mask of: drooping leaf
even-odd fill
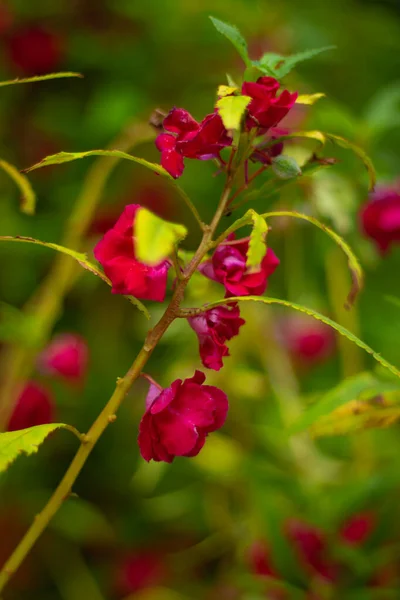
[[[298,104],[308,105],[312,105],[315,103],[320,99],[325,97],[327,96],[323,93],[317,93],[313,94],[299,95],[296,100],[297,105]]]
[[[4,170],[13,180],[20,190],[22,194],[21,199],[21,211],[26,214],[31,215],[35,213],[36,197],[29,180],[23,175],[22,175],[16,167],[4,160],[0,159],[0,168]]]
[[[400,370],[390,363],[361,340],[355,335],[344,327],[325,316],[312,309],[305,307],[301,305],[284,300],[275,298],[254,296],[243,296],[241,297],[232,297],[207,304],[200,312],[231,302],[257,302],[269,305],[275,304],[289,308],[305,314],[331,327],[341,335],[352,342],[369,354],[380,364],[387,370],[400,379]]]
[[[327,415],[342,406],[352,401],[358,400],[360,397],[364,398],[366,393],[371,397],[393,391],[400,391],[400,384],[390,381],[380,381],[372,373],[366,372],[354,376],[343,381],[339,385],[328,392],[319,400],[309,408],[305,410],[301,416],[293,425],[290,429],[291,433],[296,433],[304,430],[310,427],[322,417]]]
[[[111,286],[112,284],[108,277],[94,264],[89,261],[85,253],[80,253],[60,245],[48,242],[44,242],[30,237],[22,236],[0,236],[0,242],[15,242],[30,243],[46,247],[71,257],[79,263],[81,267],[89,271],[100,278],[106,283]],[[145,306],[137,299],[132,296],[126,296],[132,304],[134,304],[149,320],[150,316]]]
[[[315,49],[308,50],[294,54],[289,56],[285,56],[274,53],[266,53],[260,60],[253,63],[257,66],[266,74],[274,77],[278,79],[285,77],[299,63],[312,58],[317,55],[328,50],[336,49],[336,47],[331,45]]]
[[[25,429],[10,432],[0,433],[0,472],[5,471],[16,459],[21,454],[31,455],[37,452],[39,447],[44,441],[50,433],[60,428],[67,429],[71,431],[80,438],[79,432],[69,425],[57,423],[41,425]]]
[[[217,100],[216,106],[220,115],[224,125],[227,130],[239,130],[246,108],[252,99],[248,96],[226,96]]]
[[[281,154],[273,158],[271,167],[274,172],[279,178],[284,179],[291,179],[295,177],[300,176],[302,172],[296,160],[292,157]]]
[[[142,207],[137,213],[135,221],[135,228],[134,232],[135,240],[135,249],[138,260],[149,265],[156,265],[168,257],[173,250],[175,245],[187,236],[187,230],[185,226],[165,221],[147,209]]]
[[[246,260],[246,266],[251,270],[258,270],[263,259],[267,251],[267,247],[265,239],[268,230],[268,226],[264,218],[253,210],[249,211],[253,224],[252,230],[250,236]]]
[[[18,84],[33,83],[37,82],[63,78],[81,78],[85,77],[82,74],[74,72],[60,72],[38,76],[35,76],[27,78],[17,78],[12,80],[2,81],[0,83],[0,87]]]
[[[236,27],[220,20],[214,17],[210,16],[210,19],[217,30],[219,32],[227,38],[234,46],[247,66],[251,66],[251,61],[248,56],[247,44],[245,40]]]

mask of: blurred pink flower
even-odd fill
[[[114,225],[97,244],[94,249],[95,258],[102,264],[105,273],[112,282],[112,293],[131,295],[141,299],[163,302],[166,292],[168,270],[171,264],[169,260],[165,260],[154,266],[148,266],[138,261],[135,256],[134,225],[136,213],[140,207],[137,203],[126,206],[122,214]]]
[[[39,356],[38,361],[39,368],[43,373],[58,376],[70,382],[81,382],[84,378],[86,374],[88,363],[88,348],[86,340],[77,334],[69,333],[63,333],[55,336]]]
[[[371,512],[364,512],[362,513],[358,513],[350,517],[342,526],[339,533],[340,536],[343,541],[350,545],[356,546],[361,545],[366,541],[374,528],[375,524],[375,515]]]
[[[400,184],[392,186],[382,186],[370,195],[369,201],[362,207],[359,214],[360,226],[364,234],[375,242],[381,254],[385,254],[390,248],[392,244],[400,244]]]
[[[296,315],[285,319],[281,321],[279,332],[282,342],[287,348],[293,359],[303,365],[314,365],[325,361],[332,355],[335,347],[335,333],[330,327],[310,317],[300,315]]]
[[[29,381],[23,388],[16,403],[9,422],[7,430],[12,431],[23,429],[39,425],[51,423],[54,419],[55,407],[52,395],[48,389],[41,385],[33,381]]]
[[[122,562],[118,565],[116,577],[116,587],[119,593],[124,596],[136,592],[145,588],[160,585],[166,577],[166,568],[165,563],[161,555],[155,551],[146,550],[144,551],[136,551],[127,555]]]
[[[148,461],[152,460],[170,462],[177,456],[196,456],[203,446],[209,433],[222,427],[225,421],[228,409],[228,398],[218,387],[203,385],[206,376],[200,371],[196,371],[193,377],[183,381],[179,379],[174,381],[169,388],[163,389],[154,383],[151,384],[146,401],[146,411],[140,424],[138,441],[142,457]]]
[[[8,36],[7,43],[7,47],[10,63],[19,71],[25,75],[38,75],[51,72],[57,69],[62,57],[62,44],[60,36],[37,25],[33,25],[25,28],[18,29]]]

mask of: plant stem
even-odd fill
[[[183,273],[177,284],[171,300],[162,317],[153,329],[149,331],[144,344],[129,370],[124,377],[118,380],[113,394],[89,430],[63,478],[42,512],[37,515],[31,526],[0,572],[0,593],[9,581],[58,510],[71,493],[73,485],[97,442],[109,424],[114,422],[116,413],[134,381],[138,378],[156,346],[169,326],[179,315],[185,289],[191,277],[207,252],[214,234],[224,210],[230,194],[232,177],[228,176],[218,207],[210,225],[206,227],[203,237],[195,254]]]
[[[30,298],[25,307],[25,313],[33,318],[35,322],[35,328],[40,336],[40,342],[39,347],[45,343],[61,310],[64,297],[72,287],[79,267],[68,256],[60,255],[55,259],[49,272],[36,293]],[[95,210],[99,202],[107,180],[111,172],[118,162],[119,158],[102,157],[95,162],[89,171],[68,222],[61,244],[73,250],[80,250],[83,239],[89,227]],[[7,345],[1,355],[2,371],[0,375],[0,432],[5,430],[15,403],[19,385],[29,378],[34,368],[38,347],[29,347],[18,345]],[[135,124],[129,127],[119,139],[113,142],[112,147],[127,151],[137,144],[148,140],[155,136],[149,125]]]

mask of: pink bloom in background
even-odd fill
[[[145,588],[160,585],[166,577],[166,567],[163,558],[156,552],[146,550],[132,553],[125,557],[125,558],[118,567],[116,578],[116,585],[118,592],[124,596],[138,591]]]
[[[161,133],[156,139],[156,145],[161,154],[161,165],[175,178],[181,177],[184,169],[184,158],[206,160],[218,157],[221,150],[225,147],[231,145],[232,141],[228,136],[218,112],[207,115],[199,124],[185,109],[173,108],[163,122],[163,127],[168,133]]]
[[[59,36],[38,26],[32,26],[15,31],[8,39],[8,51],[10,62],[21,72],[25,75],[35,75],[47,73],[54,71],[58,66],[61,60],[62,54],[62,44]]]
[[[279,260],[271,249],[269,248],[262,262],[259,270],[255,272],[248,270],[246,266],[246,258],[249,242],[248,238],[241,239],[236,241],[231,237],[227,241],[219,245],[216,249],[210,261],[204,262],[199,266],[199,270],[207,277],[224,285],[226,290],[226,297],[234,296],[261,295],[265,292],[267,286],[268,278],[275,270],[279,264]]]
[[[271,562],[270,552],[267,545],[264,541],[258,540],[252,544],[249,550],[248,558],[252,572],[257,575],[260,576],[274,577],[279,579],[279,576],[276,571]]]
[[[375,517],[373,513],[369,512],[362,512],[354,515],[347,520],[340,529],[340,536],[343,541],[350,545],[356,546],[361,545],[366,541],[374,528],[375,524]]]
[[[332,582],[336,580],[338,575],[337,570],[337,566],[331,559],[328,552],[328,546],[325,534],[318,528],[303,521],[295,519],[291,519],[287,524],[287,535],[297,551],[299,558],[305,567],[316,573],[325,579]]]
[[[286,346],[293,359],[304,365],[314,365],[322,362],[328,359],[333,354],[335,347],[335,333],[330,327],[310,317],[297,315],[292,317],[287,318],[281,322],[279,335],[282,339],[282,343]]]
[[[229,351],[224,342],[231,339],[239,333],[239,329],[246,322],[240,316],[239,308],[236,304],[232,304],[230,308],[222,306],[211,309],[197,316],[188,318],[188,322],[199,338],[200,355],[204,366],[217,371],[223,366],[223,356],[229,356]]]
[[[172,462],[175,456],[196,456],[202,448],[209,433],[222,427],[225,421],[228,409],[228,400],[224,392],[213,386],[203,385],[206,377],[201,371],[196,371],[193,377],[183,381],[179,379],[174,381],[169,388],[163,389],[155,384],[151,383],[146,402],[146,411],[140,424],[138,441],[142,457],[146,460]]]
[[[19,396],[10,419],[7,430],[13,431],[53,422],[55,410],[54,401],[50,392],[43,386],[33,381],[29,381],[23,388]]]
[[[169,260],[165,260],[155,266],[148,266],[138,261],[135,256],[134,227],[135,215],[140,205],[132,204],[125,207],[124,211],[115,224],[104,236],[94,248],[94,256],[102,265],[105,273],[112,282],[112,293],[132,295],[140,299],[152,300],[161,302],[165,299],[168,269],[172,266]]]
[[[284,118],[295,103],[298,96],[297,92],[291,93],[285,90],[277,97],[277,92],[280,86],[279,82],[272,77],[263,76],[258,78],[257,82],[244,82],[242,86],[242,94],[253,98],[247,108],[248,112],[248,116],[246,122],[247,129],[258,127],[265,130],[275,126]]]
[[[371,238],[376,244],[381,254],[385,254],[390,248],[392,244],[400,244],[400,184],[394,186],[380,187],[371,195],[369,201],[361,209],[359,214],[360,226],[365,236]]]
[[[50,343],[39,356],[38,362],[40,370],[44,373],[55,376],[59,376],[64,379],[71,382],[81,382],[84,378],[86,374],[88,363],[88,347],[86,342],[81,336],[71,333],[66,333],[55,336]]]

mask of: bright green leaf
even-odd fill
[[[0,160],[0,168],[4,170],[13,180],[20,190],[22,194],[21,201],[21,211],[26,214],[32,215],[35,211],[36,197],[34,192],[29,181],[25,176],[20,173],[18,169],[11,164],[1,159]]]
[[[187,234],[187,230],[185,226],[165,221],[145,208],[141,208],[137,213],[135,221],[134,238],[135,236],[135,250],[138,260],[149,265],[156,265],[168,257],[171,253],[178,242],[185,238]]]
[[[328,50],[335,49],[335,46],[320,47],[322,48],[313,49],[294,54],[289,56],[285,56],[274,53],[267,53],[258,61],[253,62],[254,66],[256,66],[266,74],[277,78],[278,79],[285,77],[298,63],[309,59],[319,54]]]
[[[253,222],[253,227],[250,236],[246,260],[246,266],[251,270],[258,270],[267,251],[267,247],[265,239],[268,230],[268,226],[264,218],[253,210],[248,211]]]
[[[71,257],[79,263],[81,267],[89,271],[100,278],[106,283],[111,286],[112,284],[108,277],[94,264],[89,261],[85,253],[80,253],[60,245],[48,242],[44,242],[30,237],[22,236],[0,236],[0,242],[15,242],[30,243],[46,247],[67,255]],[[133,304],[148,318],[151,318],[145,306],[137,299],[132,296],[125,296]]]
[[[295,177],[300,176],[302,172],[296,160],[292,157],[284,155],[279,155],[272,159],[272,169],[277,176],[282,179],[291,179]]]
[[[251,100],[250,96],[227,96],[217,100],[216,106],[220,115],[224,125],[227,130],[239,130],[246,109]]]
[[[58,72],[60,73],[55,73],[38,76],[31,77],[27,78],[17,78],[13,80],[1,81],[0,86],[1,87],[18,84],[32,83],[37,82],[55,79],[66,78],[81,78],[85,77],[82,74],[73,72]]]
[[[236,27],[211,16],[209,16],[215,28],[230,41],[235,47],[246,65],[247,66],[251,66],[251,61],[248,56],[247,44],[245,40]]]
[[[79,432],[69,425],[56,423],[41,425],[22,430],[0,433],[0,472],[5,471],[11,463],[15,461],[18,456],[22,454],[30,455],[36,453],[39,447],[44,441],[50,433],[60,428],[67,429],[71,431],[80,438]]]
[[[390,363],[361,340],[355,335],[344,327],[325,316],[312,309],[285,300],[267,297],[249,296],[233,297],[208,304],[200,311],[204,311],[230,302],[257,302],[269,305],[277,304],[300,312],[310,316],[319,321],[331,327],[341,335],[355,344],[369,354],[380,364],[387,370],[400,379],[400,370]]]

